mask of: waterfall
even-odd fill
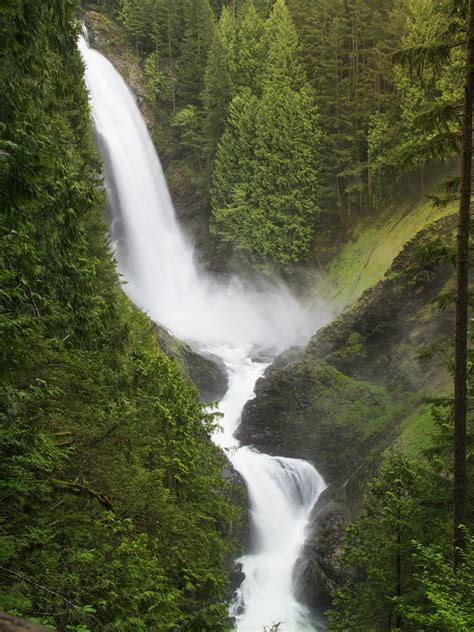
[[[124,289],[133,301],[148,313],[152,319],[164,325],[198,349],[211,352],[223,359],[229,376],[229,389],[219,407],[223,414],[222,431],[215,433],[214,440],[228,455],[234,466],[245,480],[250,498],[250,511],[255,538],[252,551],[240,558],[245,578],[231,607],[238,632],[256,632],[279,622],[281,632],[318,629],[318,624],[307,608],[296,600],[292,573],[305,540],[305,532],[311,510],[324,487],[324,482],[313,466],[301,460],[268,456],[248,447],[241,447],[233,435],[239,423],[243,406],[253,395],[255,383],[268,365],[252,358],[261,350],[274,355],[292,345],[304,343],[325,317],[315,306],[303,308],[289,289],[281,282],[260,282],[257,288],[234,278],[224,284],[209,277],[197,268],[193,260],[193,247],[180,230],[162,169],[147,129],[132,95],[122,78],[109,61],[80,38],[79,45],[86,67],[85,77],[90,96],[97,145],[104,159],[105,179],[111,213],[111,234],[118,270],[126,282]]]

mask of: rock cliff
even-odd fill
[[[314,463],[329,485],[313,512],[311,532],[300,569],[302,590],[309,601],[317,601],[331,590],[338,581],[337,557],[344,526],[360,506],[366,481],[374,475],[383,452],[396,441],[406,420],[421,406],[426,398],[446,387],[448,377],[443,353],[435,353],[448,345],[452,331],[452,309],[440,309],[436,303],[449,290],[454,270],[449,258],[449,246],[452,242],[454,222],[452,216],[440,220],[419,232],[404,248],[380,282],[368,291],[347,311],[329,325],[317,332],[305,350],[292,350],[282,355],[257,384],[255,398],[246,404],[238,434],[240,440],[268,453],[306,459]]]

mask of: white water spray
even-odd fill
[[[118,73],[106,58],[88,47],[82,37],[79,44],[86,66],[86,80],[92,104],[95,131],[99,147],[104,159],[107,191],[113,212],[111,232],[119,271],[127,282],[124,288],[133,301],[147,311],[153,320],[166,325],[179,336],[222,358],[229,374],[229,389],[219,407],[224,414],[223,431],[215,435],[214,440],[225,450],[247,484],[251,505],[250,510],[256,539],[252,553],[240,558],[245,576],[232,608],[238,632],[258,632],[279,622],[281,632],[318,629],[308,609],[296,600],[292,573],[305,539],[305,531],[311,510],[324,486],[322,478],[310,464],[300,460],[268,456],[246,447],[240,447],[233,434],[239,423],[243,405],[252,397],[255,383],[268,365],[251,360],[251,353],[262,348],[275,354],[291,345],[304,343],[323,318],[313,309],[303,309],[288,288],[280,283],[265,283],[259,291],[234,278],[224,286],[202,274],[193,263],[193,249],[179,228],[161,166],[134,98]]]

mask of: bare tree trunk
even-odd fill
[[[465,522],[466,478],[466,445],[467,389],[467,350],[468,304],[469,240],[470,206],[471,196],[472,140],[472,126],[474,79],[474,0],[470,0],[469,7],[467,50],[467,66],[465,79],[461,159],[460,170],[461,177],[457,256],[457,284],[455,338],[454,420],[453,539],[453,567],[458,569],[465,547],[465,536],[462,526]]]

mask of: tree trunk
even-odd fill
[[[465,549],[465,536],[462,526],[465,522],[466,476],[466,428],[467,406],[467,339],[468,317],[468,279],[469,257],[469,233],[471,186],[472,148],[472,123],[474,80],[474,0],[470,0],[469,7],[467,47],[467,65],[465,78],[461,158],[460,171],[461,177],[459,219],[457,241],[457,284],[455,338],[454,420],[453,517],[453,568],[457,569],[462,559],[462,555]]]

